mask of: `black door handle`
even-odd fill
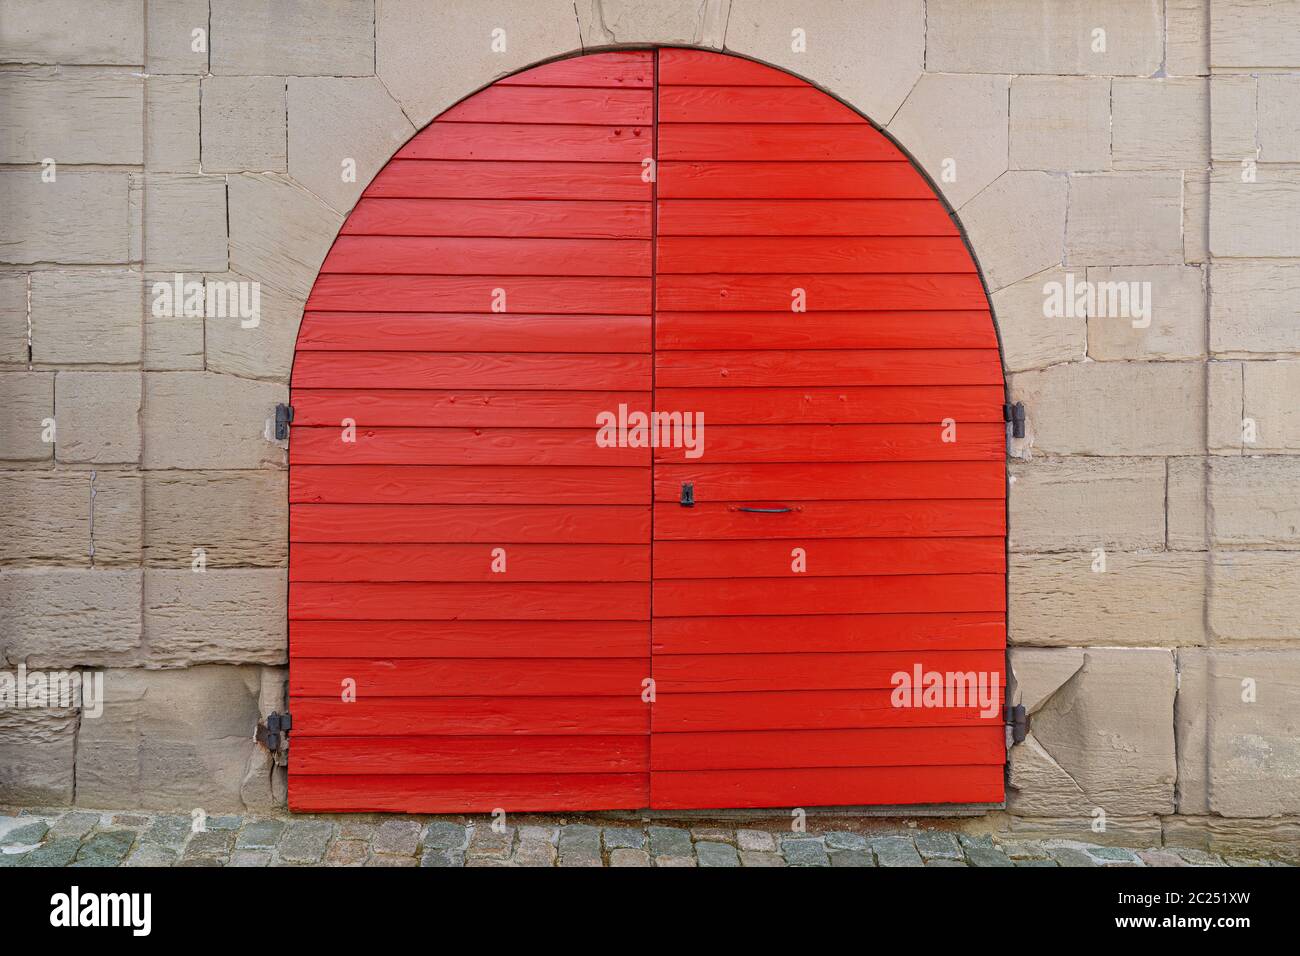
[[[790,512],[794,509],[787,507],[767,508],[745,507],[738,507],[737,510],[742,512],[759,513],[785,513]]]

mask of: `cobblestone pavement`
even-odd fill
[[[1235,866],[1287,865],[1277,861],[1223,857],[1200,850],[1174,847],[1128,848],[1061,840],[1027,841],[969,834],[872,818],[847,829],[818,829],[810,819],[808,833],[792,833],[775,818],[756,819],[749,826],[705,825],[692,821],[520,816],[495,829],[488,818],[375,815],[265,817],[211,816],[197,833],[189,816],[122,812],[24,810],[0,815],[0,867],[27,866],[597,866],[726,867],[749,866]]]

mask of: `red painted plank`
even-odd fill
[[[715,85],[719,84],[767,86],[804,86],[804,81],[788,73],[736,56],[724,56],[700,50],[663,48],[658,51],[658,80],[661,86],[680,85]]]
[[[809,274],[864,273],[975,273],[974,263],[960,237],[800,236],[762,237],[665,236],[658,240],[656,268],[660,274],[725,273],[739,274],[804,273]],[[985,323],[991,327],[986,300],[975,308],[986,314]],[[784,302],[779,309],[789,314],[789,302]],[[871,302],[871,310],[880,310]]]
[[[952,538],[907,537],[902,539],[894,538],[827,539],[801,544],[778,540],[722,541],[718,540],[658,541],[654,547],[654,578],[694,578],[775,577],[790,574],[800,556],[791,556],[795,547],[803,549],[802,574],[812,577],[855,575],[1000,572],[1005,571],[1005,541],[1002,537]]]
[[[706,425],[753,424],[935,423],[948,418],[961,422],[1002,422],[1003,391],[995,386],[871,386],[840,388],[739,388],[735,389],[661,388],[654,393],[660,409],[687,409],[704,414]]]
[[[818,312],[813,321],[787,310],[767,312],[692,312],[658,311],[654,330],[657,348],[668,351],[675,350],[763,349],[772,350],[888,348],[966,348],[997,349],[997,339],[989,312],[976,310]]]
[[[757,88],[740,85],[714,86],[666,86],[659,91],[659,122],[666,123],[865,124],[863,117],[850,108],[817,89],[807,85],[767,88]]]
[[[651,279],[642,277],[566,276],[531,276],[349,275],[333,274],[318,277],[307,303],[308,309],[370,312],[381,301],[386,311],[464,312],[469,311],[573,314],[594,313],[648,314],[650,307]],[[493,310],[497,302],[504,308]]]
[[[295,658],[363,657],[381,652],[387,658],[589,657],[636,658],[649,662],[649,630],[647,622],[596,621],[349,621],[294,621],[289,624],[290,642]],[[302,545],[294,546],[295,561]]]
[[[462,618],[481,620],[643,620],[649,617],[649,589],[641,583],[512,583],[490,584],[466,583],[400,583],[392,584],[299,582],[289,590],[289,615],[290,619],[341,620],[454,620]]]
[[[723,199],[663,199],[658,202],[658,235],[666,236],[957,236],[959,231],[938,199],[852,200]],[[437,202],[409,200],[403,202]]]
[[[950,649],[1003,649],[1005,644],[1005,616],[997,612],[936,613],[915,611],[896,614],[826,615],[795,617],[777,617],[676,618],[656,617],[652,623],[655,661],[662,655],[685,654],[727,654],[909,650],[916,652]]]
[[[697,501],[725,501],[798,499],[812,488],[821,500],[961,498],[1005,499],[1005,469],[1002,462],[890,462],[886,463],[749,464],[715,465],[692,463],[656,465],[654,475],[656,501],[679,502],[681,483],[690,481]]]
[[[899,708],[891,703],[891,689],[730,693],[659,694],[652,712],[653,732],[659,734],[678,732],[848,729],[923,727],[993,727],[1002,732],[1002,717],[984,718],[977,708]]]
[[[293,463],[297,464],[540,465],[631,466],[650,464],[650,448],[600,447],[596,441],[597,429],[593,426],[579,429],[551,428],[418,428],[357,427],[354,441],[343,440],[348,431],[335,427],[294,427]]]
[[[498,199],[414,199],[365,197],[360,200],[342,227],[342,235],[509,237],[619,239],[646,239],[650,237],[651,205],[643,202],[575,201],[545,201]]]
[[[920,608],[936,611],[996,611],[1005,610],[1004,577],[991,574],[955,574],[949,575],[882,576],[826,578],[767,578],[687,580],[657,580],[652,584],[656,616],[698,616],[824,614],[879,612],[904,612]],[[624,585],[570,585],[574,589],[616,588]]]
[[[712,275],[660,275],[655,284],[656,309],[683,311],[714,309],[726,311],[790,311],[790,322],[802,321],[815,326],[818,318],[791,311],[791,304],[799,301],[802,313],[858,309],[868,304],[879,309],[915,310],[938,309],[977,309],[987,303],[977,275],[921,274],[905,275],[883,274],[852,274]]]
[[[468,738],[448,736],[357,738],[294,737],[293,773],[297,775],[363,774],[436,774],[621,773],[644,772],[649,758],[649,736],[571,736],[505,736]]]
[[[456,504],[452,505],[334,504],[303,503],[290,506],[290,541],[382,543],[391,542],[433,543],[442,542],[591,543],[636,544],[649,540],[650,508],[642,506],[574,505]]]
[[[750,500],[734,503],[700,502],[690,509],[671,502],[655,503],[654,533],[657,540],[783,540],[810,547],[801,540],[871,537],[977,537],[1002,536],[1005,531],[1005,505],[1001,499],[965,499],[844,501]],[[739,511],[739,507],[792,509],[787,513]],[[805,495],[818,493],[813,487],[804,491]]]
[[[335,694],[328,698],[291,698],[295,737],[446,735],[477,737],[482,735],[627,734],[647,733],[650,721],[650,707],[641,701],[639,694],[608,697],[523,697],[361,698],[346,704]]]
[[[657,809],[882,804],[969,803],[997,803],[1003,799],[1003,770],[1001,766],[880,767],[858,768],[657,772],[652,775],[652,806]]]
[[[621,505],[649,503],[649,469],[563,466],[444,466],[296,465],[289,471],[290,502],[380,503],[409,505],[422,504],[537,504],[546,505],[587,504]]]
[[[501,808],[513,813],[576,810],[637,809],[649,805],[648,774],[538,774],[422,775],[371,775],[291,776],[289,807],[295,812],[488,813]]]
[[[516,276],[649,276],[651,272],[651,242],[644,240],[487,238],[408,236],[354,236],[338,236],[321,269],[321,273],[347,273],[380,275],[487,276],[496,274],[510,276],[511,290]]]
[[[488,314],[416,312],[310,312],[305,313],[297,344],[298,351],[354,351],[595,352],[650,352],[651,319],[643,315],[550,315],[505,313]]]
[[[906,157],[883,134],[866,124],[711,124],[661,123],[658,128],[658,154],[660,162],[673,161],[906,161]],[[540,158],[568,158],[572,157],[546,156]]]
[[[991,423],[961,423],[955,426],[956,441],[943,440],[950,427],[939,424],[871,424],[727,425],[709,426],[706,419],[702,443],[693,451],[684,446],[653,449],[655,462],[687,462],[694,458],[706,463],[763,462],[944,461],[1002,460],[1005,455],[1005,426]],[[614,464],[636,463],[621,457]],[[554,463],[599,463],[586,460]]]
[[[657,387],[726,386],[733,387],[893,385],[1002,385],[1002,376],[998,353],[991,349],[934,349],[918,350],[731,351],[661,352],[655,355]]]
[[[529,85],[534,86],[574,86],[648,88],[653,85],[655,51],[633,50],[591,54],[558,60],[516,73],[496,81],[499,86]]]
[[[609,581],[648,581],[650,577],[650,548],[648,543],[633,545],[524,544],[502,543],[497,545],[444,543],[431,545],[406,543],[376,545],[360,544],[298,543],[293,549],[290,565],[290,581],[478,581],[482,582]]]
[[[648,89],[628,89],[565,87],[534,87],[519,85],[493,85],[462,101],[439,116],[437,123],[577,124],[608,126],[623,125],[645,126],[653,121],[654,109],[653,92]]]
[[[772,161],[716,162],[663,162],[657,169],[657,197],[665,199],[933,199],[933,192],[908,162],[776,162]]]
[[[434,122],[406,143],[395,155],[399,159],[559,161],[580,162],[638,163],[654,154],[654,132],[649,126],[542,125],[491,123],[478,124]]]
[[[342,687],[354,688],[357,697],[493,696],[519,697],[536,696],[602,696],[639,695],[641,682],[648,676],[646,660],[623,658],[435,659],[367,659],[345,658],[316,659],[299,657],[289,677],[290,695],[323,697],[340,694]]]
[[[959,706],[977,706],[990,717],[1000,714],[1005,658],[1001,650],[930,651],[923,653],[908,650],[899,652],[670,655],[655,657],[654,677],[658,691],[664,694],[897,688],[903,679],[912,687],[915,673],[940,675],[935,694],[943,687],[943,699]]]
[[[1005,742],[995,728],[967,727],[942,727],[936,728],[868,729],[858,730],[667,733],[654,736],[651,763],[652,770],[725,770],[779,768],[963,765],[989,764],[1001,767],[1006,760]]]
[[[375,198],[514,199],[521,200],[620,200],[649,201],[653,194],[652,184],[643,179],[644,166],[639,162],[615,163],[595,163],[548,161],[523,161],[394,159],[385,166],[366,189],[365,196]]]
[[[560,389],[589,390],[644,390],[650,387],[650,357],[640,354],[475,353],[471,352],[430,353],[420,352],[301,352],[295,358],[292,384],[296,388],[520,389],[550,391]]]
[[[560,428],[592,428],[600,411],[616,410],[620,403],[641,411],[650,408],[650,393],[641,391],[605,392],[589,391],[539,392],[495,390],[448,391],[429,389],[294,389],[295,426],[328,426],[338,428],[346,417],[360,426],[438,426]]]

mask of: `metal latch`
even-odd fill
[[[682,482],[681,489],[680,504],[684,507],[694,507],[695,503],[694,490],[693,482]]]
[[[267,750],[274,754],[280,749],[282,740],[287,743],[288,733],[292,726],[291,714],[273,712],[267,716],[264,722],[258,724],[255,735],[257,742],[261,743]]]
[[[1024,742],[1030,724],[1025,705],[1007,705],[1005,711],[1008,745]]]
[[[284,440],[289,438],[289,425],[294,419],[294,410],[291,405],[280,403],[275,406],[275,421],[274,436],[276,440]]]
[[[1025,438],[1025,409],[1023,403],[1017,401],[1015,404],[1003,404],[1004,421],[1012,423],[1012,438]]]

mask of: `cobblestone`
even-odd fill
[[[315,815],[245,817],[233,815],[206,818],[206,829],[193,834],[189,816],[138,812],[32,811],[0,820],[0,867],[44,866],[111,867],[225,866],[240,867],[294,866],[557,867],[676,867],[1069,866],[1263,866],[1288,864],[1275,860],[1220,856],[1201,849],[1170,846],[1132,848],[1061,839],[1037,840],[926,829],[872,819],[838,824],[837,828],[794,833],[718,824],[680,823],[661,817],[657,822],[610,822],[587,816],[512,815],[513,827],[493,831],[491,818],[422,818],[376,814],[350,818]]]

